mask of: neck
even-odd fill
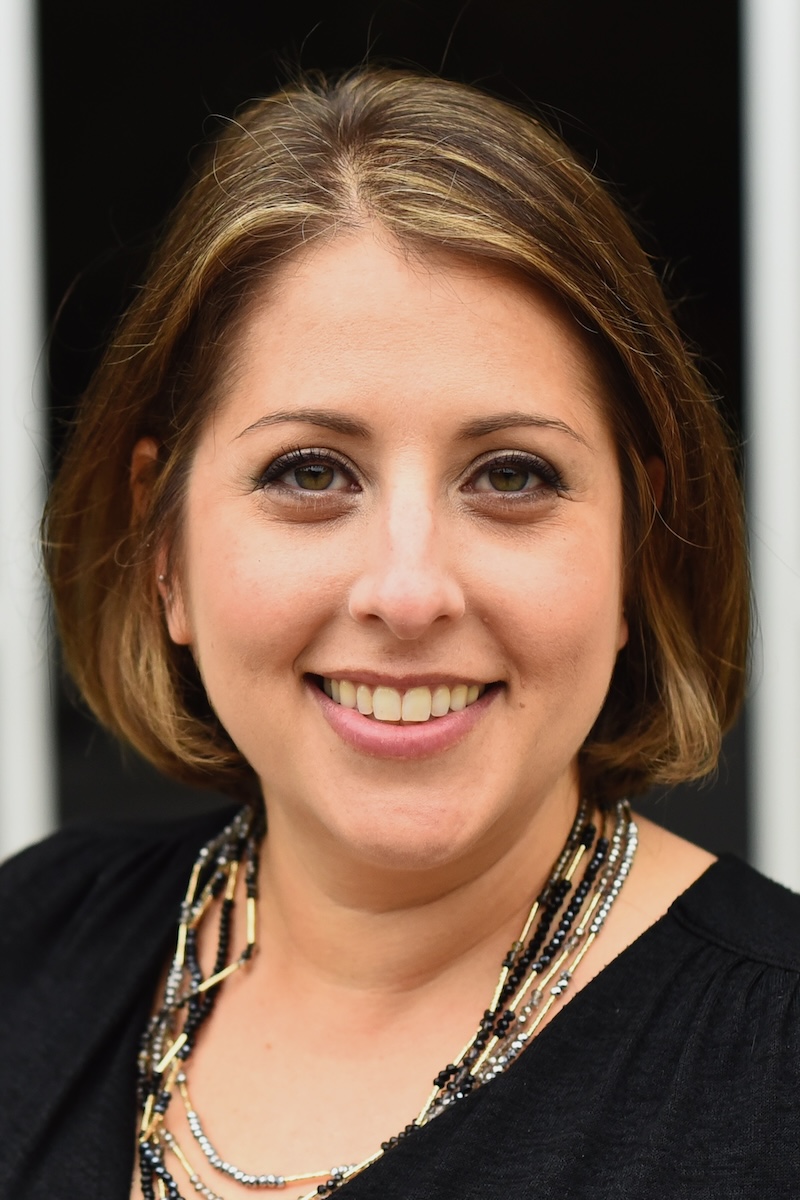
[[[500,831],[457,861],[423,870],[388,868],[365,861],[320,837],[298,836],[279,808],[270,811],[269,832],[262,857],[261,896],[263,958],[301,986],[329,986],[357,992],[403,995],[449,980],[463,968],[471,974],[485,961],[487,986],[505,951],[518,935],[527,912],[546,881],[568,835],[578,805],[575,790],[566,791],[530,817],[522,829]]]

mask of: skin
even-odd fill
[[[445,257],[418,260],[370,228],[303,251],[255,301],[232,357],[227,386],[201,436],[190,473],[180,546],[163,548],[159,571],[170,636],[193,651],[214,708],[263,783],[270,825],[263,862],[260,953],[248,974],[232,978],[192,1062],[193,1100],[226,1155],[250,1169],[293,1171],[364,1157],[419,1109],[433,1075],[471,1035],[489,998],[500,960],[561,847],[579,800],[577,753],[603,704],[617,654],[627,639],[623,589],[621,481],[600,380],[581,335],[553,300],[507,273]],[[413,674],[500,684],[477,722],[458,743],[438,753],[402,759],[366,754],[344,741],[326,719],[308,675],[360,678],[367,672],[388,683]],[[639,856],[621,900],[575,981],[576,990],[652,923],[712,859],[644,821]],[[265,485],[264,472],[289,448],[335,454],[329,488],[308,491],[295,463]],[[157,448],[147,439],[138,444],[131,469],[135,490]],[[497,460],[514,453],[517,491],[498,490]],[[465,425],[513,414],[519,418],[505,428],[465,435]],[[359,435],[320,424],[318,411],[365,426]],[[225,1183],[225,1195],[250,1194]],[[297,414],[316,409],[314,423]]]

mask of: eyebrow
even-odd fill
[[[303,423],[325,428],[341,434],[366,439],[372,434],[369,426],[353,418],[325,409],[303,408],[292,410],[285,410],[266,415],[241,431],[237,438],[256,430],[278,424],[293,423]]]
[[[327,409],[301,408],[289,410],[282,410],[263,416],[240,432],[237,438],[256,430],[274,425],[290,423],[301,423],[329,429],[340,434],[365,439],[369,438],[372,432],[369,425],[353,418]],[[569,425],[559,419],[514,410],[476,419],[461,426],[456,435],[458,441],[476,440],[506,429],[520,427],[549,428],[566,434],[586,447],[591,448],[585,438]]]
[[[519,427],[549,428],[565,433],[591,450],[588,441],[570,425],[558,419],[520,411],[509,411],[484,418],[479,418],[463,425],[457,436],[462,441],[475,440],[505,429]]]

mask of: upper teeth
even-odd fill
[[[451,687],[440,685],[432,689],[426,686],[413,687],[404,691],[385,686],[372,687],[355,681],[334,679],[323,676],[323,689],[327,695],[342,706],[358,710],[362,715],[372,716],[377,720],[391,722],[424,722],[433,717],[440,717],[451,711],[460,711],[480,697],[485,691],[485,685],[461,684]]]

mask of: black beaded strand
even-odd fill
[[[302,1199],[326,1198],[384,1154],[395,1148],[451,1104],[490,1080],[516,1056],[549,1008],[561,996],[592,939],[596,937],[628,873],[636,846],[636,828],[625,802],[616,805],[617,824],[611,843],[588,818],[588,806],[583,802],[548,881],[533,906],[522,933],[504,959],[492,1006],[484,1012],[472,1043],[436,1076],[433,1095],[416,1120],[385,1142],[371,1158],[353,1166],[336,1168]],[[156,1200],[156,1186],[167,1200],[183,1200],[175,1179],[163,1161],[167,1145],[189,1173],[193,1188],[207,1197],[216,1196],[193,1171],[171,1134],[162,1125],[177,1079],[186,1081],[182,1069],[193,1051],[198,1032],[213,1011],[223,978],[249,960],[254,952],[259,846],[264,830],[264,814],[245,809],[200,852],[182,910],[176,954],[167,984],[162,1008],[147,1028],[140,1057],[138,1093],[143,1112],[139,1155],[143,1197]],[[213,970],[206,980],[199,964],[196,927],[209,905],[220,901],[218,938]],[[237,872],[244,867],[248,925],[247,945],[237,959],[230,962],[230,943]],[[571,963],[558,977],[529,1032],[516,1032],[525,1017],[515,1011],[540,975],[542,980],[531,998],[535,1006],[563,962]],[[573,890],[572,876],[585,853],[589,856],[580,880]],[[254,1186],[281,1186],[289,1179],[263,1184],[250,1177]],[[495,1044],[511,1048],[487,1059]],[[235,1177],[246,1174],[224,1164]],[[196,1137],[204,1138],[198,1121]],[[588,942],[583,940],[590,919]],[[183,1024],[177,1032],[182,1009]]]

